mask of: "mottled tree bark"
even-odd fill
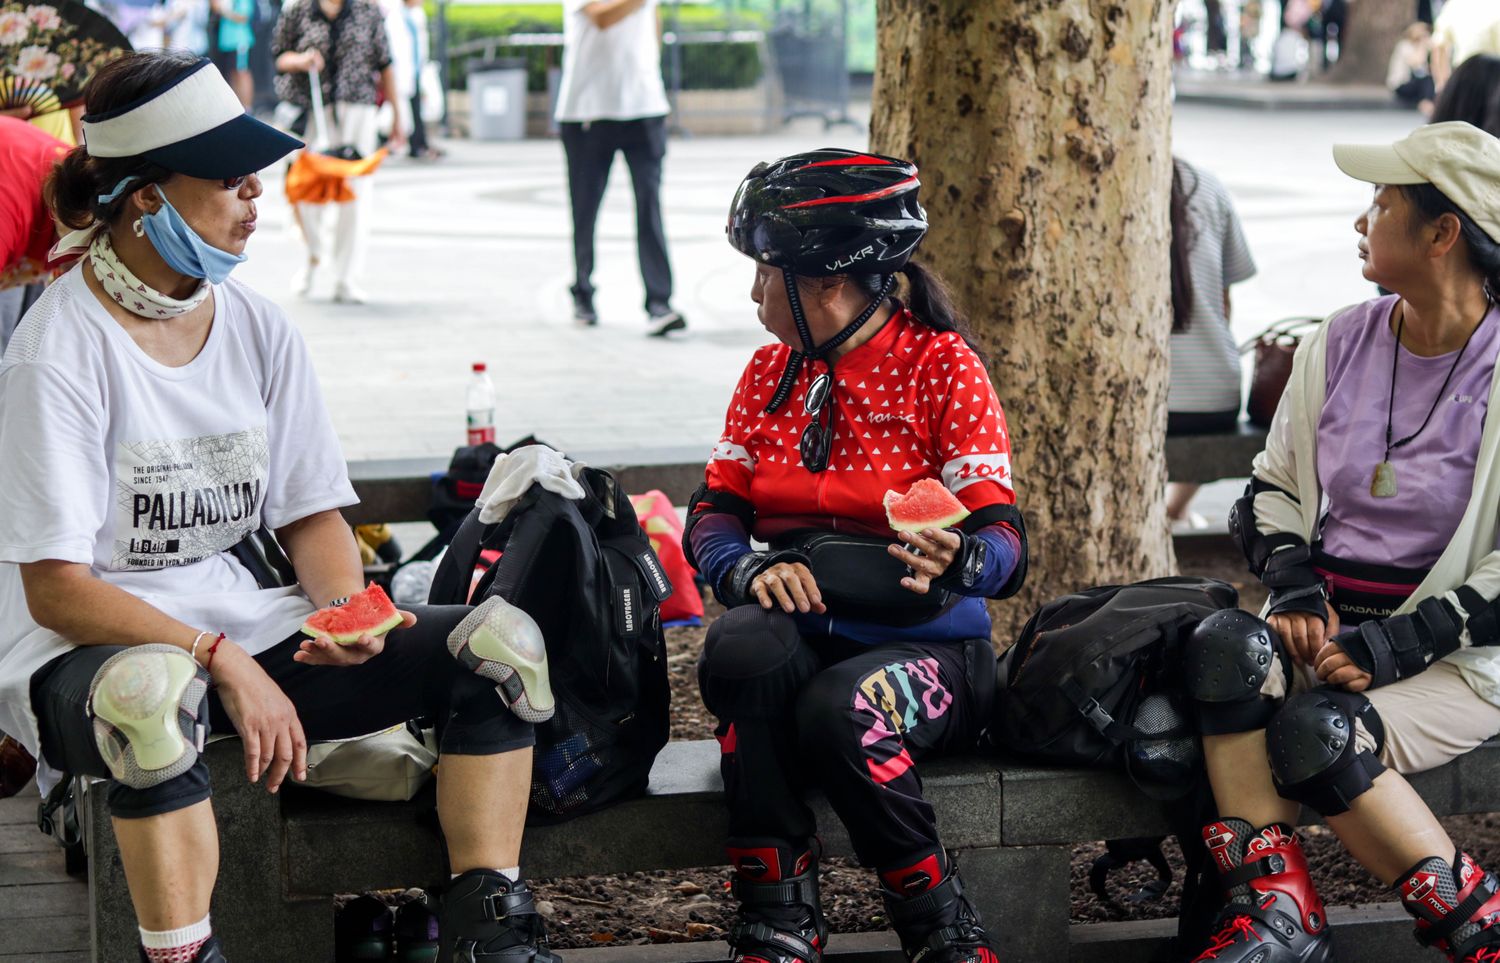
[[[1340,39],[1339,59],[1327,73],[1329,82],[1341,83],[1384,85],[1391,54],[1402,33],[1417,18],[1414,0],[1356,0],[1349,4],[1344,35]],[[1319,54],[1314,52],[1314,63],[1319,63]]]
[[[1168,575],[1176,567],[1164,514],[1164,439],[1170,321],[1168,201],[1171,171],[1169,135],[1170,3],[1161,0],[880,0],[871,148],[917,161],[931,229],[919,256],[944,276],[969,314],[1011,427],[1016,487],[1030,534],[1032,573],[1020,597],[995,606],[997,642],[1005,643],[1040,602],[1082,586]]]

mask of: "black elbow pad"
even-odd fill
[[[740,520],[747,535],[753,531],[756,518],[756,509],[750,501],[732,493],[713,490],[704,482],[691,495],[688,502],[688,512],[684,527],[682,545],[687,562],[696,571],[701,571],[696,559],[692,545],[692,532],[699,521],[710,514],[729,514]]]

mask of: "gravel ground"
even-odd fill
[[[733,918],[733,906],[726,890],[727,866],[699,870],[533,880],[555,947],[564,948],[721,939]],[[1100,901],[1088,888],[1088,873],[1095,859],[1104,852],[1103,842],[1076,846],[1072,861],[1072,919],[1076,922],[1161,918],[1174,915],[1181,882],[1181,856],[1174,839],[1162,847],[1174,871],[1174,881],[1164,898],[1135,900],[1129,898],[1156,876],[1143,862],[1116,872],[1110,878],[1111,902]],[[824,907],[832,932],[859,932],[886,927],[877,886],[871,874],[848,860],[825,859],[821,879]],[[1336,838],[1323,826],[1304,829],[1305,843],[1320,891],[1330,906],[1389,900],[1391,894],[1344,854]],[[698,697],[695,668],[704,628],[668,629],[668,663],[673,695],[671,738],[677,740],[710,738],[713,723]],[[1225,557],[1223,540],[1215,539],[1178,552],[1182,573],[1220,577],[1237,585],[1245,608],[1256,609],[1263,598],[1258,585],[1248,584],[1243,565]],[[1484,864],[1500,864],[1500,815],[1445,818],[1444,822],[1453,838]],[[723,610],[710,605],[709,620]]]

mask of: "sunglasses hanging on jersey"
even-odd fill
[[[789,302],[803,350],[791,352],[784,373],[770,402],[764,409],[764,413],[773,413],[788,400],[805,361],[820,361],[829,369],[811,381],[803,406],[811,419],[802,434],[799,448],[804,468],[818,474],[828,468],[833,440],[833,361],[829,355],[858,331],[885,301],[895,283],[894,275],[887,276],[880,291],[859,316],[837,334],[822,345],[814,346],[802,307],[794,273],[783,267],[783,277]]]

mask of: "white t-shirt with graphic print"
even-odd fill
[[[38,754],[28,683],[34,672],[73,645],[31,619],[18,565],[48,558],[90,565],[93,573],[191,626],[224,634],[254,654],[291,636],[314,608],[299,588],[264,590],[227,550],[263,524],[274,529],[317,512],[356,502],[338,440],[322,399],[304,342],[279,307],[234,280],[215,287],[215,318],[201,352],[183,367],[164,366],[145,353],[99,303],[76,267],[50,287],[21,322],[0,365],[0,648],[0,727]]]

